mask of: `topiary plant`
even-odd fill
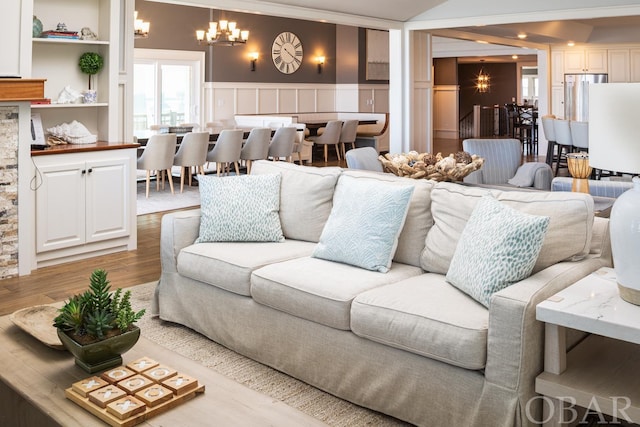
[[[104,62],[103,57],[99,53],[93,52],[85,52],[80,56],[79,60],[79,64],[80,70],[84,73],[89,75],[89,83],[88,87],[90,91],[92,88],[92,76],[96,74],[103,68]]]
[[[83,344],[102,340],[110,336],[126,332],[144,315],[145,309],[136,312],[132,309],[130,301],[131,291],[122,292],[121,288],[112,293],[109,292],[110,288],[106,270],[98,269],[91,274],[89,289],[82,294],[75,295],[69,299],[59,311],[59,315],[54,320],[54,326],[64,331],[77,342]]]

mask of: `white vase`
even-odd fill
[[[621,296],[623,300],[640,306],[640,182],[640,178],[634,176],[633,181],[634,186],[618,197],[613,206],[610,217],[610,232],[614,267]]]
[[[87,90],[83,92],[83,103],[87,104],[96,103],[97,101],[97,91],[93,90]]]

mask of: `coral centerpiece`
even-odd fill
[[[481,169],[484,159],[476,155],[472,155],[467,152],[461,151],[443,158],[441,152],[435,155],[428,153],[419,153],[415,151],[401,154],[387,154],[379,156],[379,159],[382,164],[385,171],[403,177],[407,177],[417,179],[428,179],[438,181],[460,181],[466,176],[472,172]]]

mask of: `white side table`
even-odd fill
[[[640,344],[640,307],[623,301],[619,296],[613,268],[601,268],[539,304],[536,309],[536,318],[545,323],[545,341],[544,372],[536,378],[536,392],[545,396],[543,420],[545,426],[561,426],[577,417],[574,406],[586,408],[592,413],[599,412],[615,417],[619,420],[640,423]],[[592,334],[566,354],[566,328],[581,330]]]

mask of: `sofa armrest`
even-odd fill
[[[551,187],[551,183],[553,178],[553,172],[550,166],[542,162],[537,162],[547,166],[540,166],[536,171],[534,176],[534,180],[533,187],[540,190],[550,191]]]
[[[525,401],[533,395],[535,377],[543,371],[544,349],[544,324],[536,319],[536,305],[551,296],[601,267],[609,265],[608,259],[593,256],[577,262],[562,262],[549,267],[525,279],[494,294],[490,301],[487,358],[485,376],[487,381],[500,387],[519,392]]]
[[[168,272],[177,272],[177,257],[181,249],[194,243],[199,234],[200,220],[201,216],[200,209],[195,209],[191,210],[181,211],[166,214],[162,217],[160,250],[162,269],[163,273]]]

